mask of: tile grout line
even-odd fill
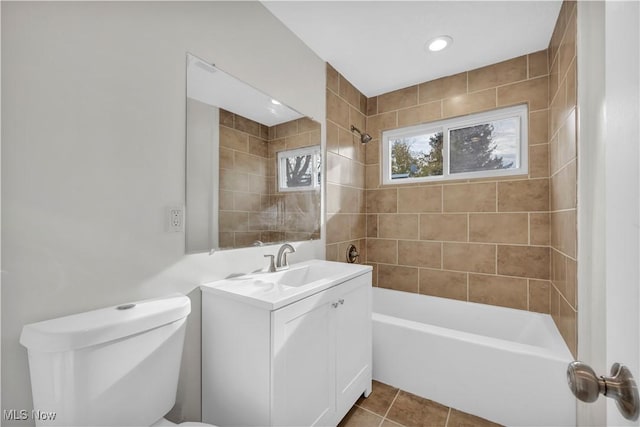
[[[446,417],[445,426],[443,427],[447,427],[448,426],[449,418],[450,420],[451,411],[451,407],[449,407],[448,410],[447,419]]]
[[[397,399],[399,395],[401,390],[399,389],[398,389],[395,396],[391,403],[387,409],[387,410],[383,416],[383,418],[380,425],[382,425],[387,418],[387,416],[390,411],[390,410]]]

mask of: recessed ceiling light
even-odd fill
[[[274,99],[271,99],[271,103],[275,105],[280,105],[282,104],[278,101]]]
[[[444,36],[439,36],[427,42],[426,46],[429,51],[435,52],[443,50],[453,42],[453,40],[450,36],[442,35]]]

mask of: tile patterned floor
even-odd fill
[[[457,410],[379,382],[373,380],[373,391],[367,399],[361,397],[337,427],[500,427],[500,425],[489,421]]]

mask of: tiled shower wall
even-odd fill
[[[228,248],[252,246],[257,240],[265,243],[291,240],[299,241],[319,238],[320,222],[320,190],[280,193],[276,189],[277,152],[304,147],[320,145],[320,124],[308,118],[302,118],[269,127],[239,115],[220,109],[220,172],[219,225],[220,247]]]
[[[362,255],[360,261],[374,266],[374,285],[401,290],[552,314],[561,333],[575,356],[576,348],[576,170],[575,97],[576,80],[575,57],[576,18],[575,3],[565,1],[548,49],[492,65],[369,98],[363,109],[363,96],[328,64],[327,74],[327,259],[343,261],[347,243],[356,243]],[[522,103],[529,105],[529,174],[522,176],[428,184],[380,186],[380,140],[382,131]],[[356,135],[349,132],[350,123],[362,129],[362,119],[366,119],[366,130],[373,138],[362,154]]]
[[[565,1],[562,6],[554,32],[548,49],[550,68],[549,91],[550,107],[549,133],[551,140],[549,148],[550,158],[551,264],[551,279],[553,284],[551,295],[551,313],[562,335],[575,357],[577,346],[577,253],[576,189],[577,173],[576,155],[577,151],[576,116],[576,62],[577,10],[575,1]]]
[[[327,260],[345,261],[348,244],[354,244],[360,252],[360,262],[364,262],[366,255],[366,244],[365,240],[366,227],[365,204],[365,147],[361,144],[358,136],[350,131],[350,126],[353,125],[364,132],[365,126],[366,98],[350,83],[333,68],[327,64],[327,185],[326,194],[327,198],[326,255]]]
[[[550,311],[549,186],[548,153],[548,56],[545,50],[481,68],[384,94],[368,100],[367,130],[374,139],[367,147],[366,160],[367,263],[374,266],[374,278],[378,286],[406,291],[546,313]],[[527,102],[529,109],[529,174],[515,177],[386,186],[380,186],[380,139],[383,130],[413,125]]]

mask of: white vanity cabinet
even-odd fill
[[[203,422],[224,426],[335,426],[364,392],[367,396],[371,389],[371,269],[362,266],[361,274],[283,306],[270,309],[261,304],[248,302],[203,286],[202,364],[203,372]]]

